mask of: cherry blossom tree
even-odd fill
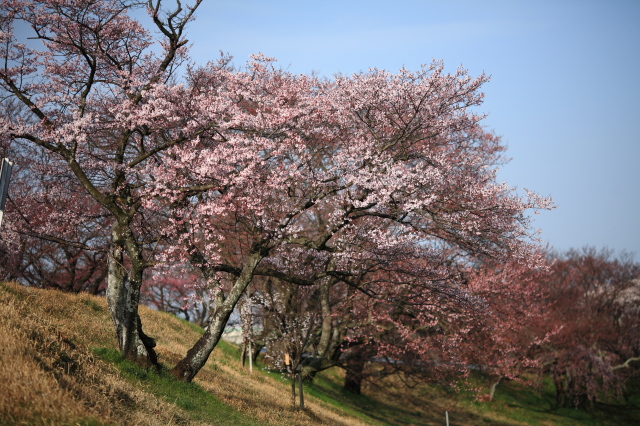
[[[154,341],[143,333],[137,310],[143,273],[152,263],[145,253],[155,235],[144,225],[151,217],[143,215],[139,208],[147,176],[140,173],[143,165],[160,152],[210,130],[210,123],[203,124],[196,120],[197,112],[183,86],[168,83],[186,52],[183,31],[199,2],[192,8],[183,9],[179,2],[174,11],[163,10],[159,1],[150,1],[147,6],[154,23],[162,38],[158,54],[151,52],[152,40],[150,33],[127,13],[138,4],[116,1],[4,1],[0,4],[3,12],[0,22],[0,54],[5,65],[0,72],[2,96],[23,105],[22,112],[13,116],[3,116],[0,123],[3,137],[16,146],[24,144],[39,148],[41,154],[70,173],[87,194],[109,215],[112,225],[109,241],[107,298],[121,349],[126,356],[144,363],[155,364]],[[16,39],[26,35],[14,32],[16,24],[30,27],[31,37],[40,43]],[[65,187],[56,187],[59,194],[65,193]]]
[[[548,373],[552,375],[556,386],[556,401],[559,406],[576,406],[588,404],[611,395],[620,396],[624,389],[626,379],[636,374],[640,357],[640,321],[637,312],[637,291],[640,266],[632,257],[623,253],[616,256],[611,250],[597,250],[591,247],[586,247],[580,250],[571,250],[563,254],[549,254],[554,261],[547,283],[550,292],[548,306],[550,322],[562,328],[543,347],[542,359]]]
[[[525,383],[534,384],[531,377],[542,372],[542,364],[539,358],[543,345],[547,344],[563,327],[552,322],[548,310],[548,302],[549,290],[545,283],[549,278],[550,269],[545,257],[545,252],[541,249],[531,253],[530,258],[525,261],[515,258],[498,263],[487,263],[474,268],[468,275],[469,289],[478,297],[482,299],[487,311],[482,320],[468,335],[468,339],[464,343],[464,356],[468,363],[489,380],[489,392],[482,398],[492,400],[497,386],[504,380],[519,380],[524,373],[530,373]]]
[[[109,228],[109,220],[95,202],[73,178],[59,169],[59,164],[53,164],[35,150],[23,148],[12,153],[19,166],[12,180],[12,195],[8,202],[13,230],[20,236],[13,249],[19,254],[20,262],[12,266],[12,278],[30,286],[46,288],[53,288],[71,292],[85,291],[93,294],[104,293],[106,286],[108,244],[104,230]],[[66,191],[58,192],[58,187],[64,187]]]
[[[260,308],[261,320],[264,332],[263,337],[266,350],[265,357],[268,365],[273,369],[284,370],[288,367],[292,371],[301,371],[306,354],[310,348],[311,336],[316,332],[321,315],[321,311],[317,305],[316,287],[312,286],[292,286],[273,278],[269,278],[263,281],[261,286],[254,298]],[[289,364],[284,364],[288,358]]]
[[[355,319],[372,318],[365,326],[380,329],[393,325],[393,333],[418,348],[419,340],[408,338],[444,326],[438,344],[453,348],[466,329],[467,318],[481,306],[463,287],[463,270],[487,259],[527,259],[533,248],[526,210],[548,208],[551,202],[531,193],[523,200],[507,185],[496,182],[495,172],[504,148],[497,137],[482,127],[482,116],[473,111],[482,103],[481,87],[488,77],[471,78],[463,68],[447,75],[441,62],[395,74],[378,70],[327,79],[288,73],[276,68],[271,59],[256,54],[244,70],[232,70],[225,60],[177,73],[187,56],[184,30],[199,4],[164,11],[159,0],[145,4],[161,40],[154,53],[152,35],[127,13],[138,4],[115,1],[58,1],[2,0],[0,51],[7,65],[0,72],[2,94],[24,105],[19,114],[0,118],[3,146],[33,148],[82,188],[104,215],[108,224],[107,299],[122,353],[142,363],[155,364],[154,340],[143,333],[137,308],[146,271],[162,263],[169,270],[189,264],[213,302],[204,334],[172,371],[179,379],[191,381],[209,357],[238,301],[255,277],[271,277],[296,286],[324,286],[341,291],[353,301],[349,307]],[[19,43],[13,30],[15,22],[26,22],[41,45]],[[333,318],[322,317],[323,330],[333,329]],[[64,186],[56,186],[58,193],[72,195]]]
[[[160,311],[171,313],[194,323],[199,326],[204,327],[208,321],[211,306],[210,289],[201,284],[201,275],[189,265],[173,264],[166,263],[159,265],[149,272],[150,277],[146,275],[141,291],[141,303]]]
[[[434,268],[425,257],[403,258],[407,253],[395,252],[392,260],[383,265],[381,261],[383,250],[378,250],[378,261],[372,269],[358,277],[359,289],[336,280],[326,280],[305,287],[305,294],[296,293],[294,303],[268,303],[270,309],[264,310],[265,334],[272,336],[272,344],[267,346],[267,354],[278,360],[283,359],[282,347],[296,343],[295,354],[304,353],[296,362],[308,380],[324,369],[339,366],[346,370],[345,389],[359,394],[364,379],[375,380],[388,375],[400,377],[409,387],[424,381],[455,382],[468,375],[470,366],[490,378],[490,395],[501,381],[515,379],[525,372],[537,372],[541,368],[537,358],[540,345],[554,333],[543,313],[545,306],[543,280],[548,269],[541,251],[531,253],[527,260],[509,259],[499,264],[486,263],[462,270],[448,279],[434,279]],[[261,294],[288,294],[289,301],[292,295],[279,287],[275,289],[269,279],[269,285],[258,289]],[[432,259],[435,265],[440,265],[442,259]],[[269,333],[269,323],[277,332]]]

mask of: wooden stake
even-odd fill
[[[298,374],[299,384],[300,404],[300,409],[304,410],[304,402],[303,383],[302,373],[301,370]]]

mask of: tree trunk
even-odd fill
[[[355,356],[347,361],[347,365],[344,386],[344,390],[351,392],[351,393],[359,395],[361,392],[361,384],[362,386],[364,368],[367,360],[365,357]]]
[[[241,353],[241,365],[244,369],[246,363],[247,347],[247,339],[245,338],[244,337],[243,341]]]
[[[326,347],[319,350],[315,355],[309,356],[304,358],[301,365],[302,373],[304,379],[311,382],[317,373],[338,365],[338,362],[342,354],[342,345],[345,339],[347,329],[342,323],[341,325],[332,327],[328,332],[330,338]],[[326,332],[323,327],[322,333]]]
[[[244,340],[243,343],[241,353],[241,364],[243,368],[245,367],[247,358],[248,356],[250,365],[255,364],[260,353],[264,347],[264,343],[260,341],[253,342],[253,341]]]
[[[154,350],[155,341],[144,334],[138,312],[140,289],[142,282],[143,264],[140,259],[132,258],[131,253],[128,252],[131,265],[128,272],[124,265],[125,255],[122,227],[115,225],[112,234],[112,241],[108,261],[108,282],[106,297],[109,309],[115,328],[120,350],[125,357],[145,367],[151,366],[158,367],[157,356]],[[127,242],[127,248],[131,248],[131,242]]]
[[[565,389],[565,383],[564,385],[565,380],[564,375],[560,374],[561,373],[554,372],[554,382],[556,390],[556,407],[554,408],[564,407],[566,406]]]
[[[205,333],[187,353],[187,355],[175,366],[171,372],[176,378],[187,382],[191,382],[195,376],[205,364],[213,350],[219,341],[230,316],[240,298],[252,279],[254,270],[265,254],[257,253],[253,253],[249,258],[243,267],[242,271],[236,280],[226,299],[220,298],[211,314],[209,323],[205,329]]]
[[[259,355],[264,347],[264,344],[261,342],[253,342],[253,346],[250,355],[252,359],[253,364],[255,364],[257,360]]]
[[[489,399],[489,401],[493,401],[495,393],[495,391],[500,382],[501,382],[503,378],[501,375],[493,380],[490,386]]]
[[[317,373],[337,365],[342,353],[342,345],[346,336],[347,328],[345,324],[348,322],[346,317],[340,325],[334,325],[329,297],[331,287],[336,281],[331,281],[321,285],[319,294],[322,312],[322,323],[320,340],[316,349],[316,353],[303,359],[301,367],[303,379],[311,382]]]

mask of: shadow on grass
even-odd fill
[[[555,400],[555,389],[548,379],[541,387],[537,389],[517,382],[508,382],[498,388],[494,402],[481,405],[487,405],[481,410],[491,410],[500,412],[514,420],[526,424],[583,425],[635,425],[640,424],[640,407],[630,403],[610,403],[596,402],[586,409],[578,408],[557,407]],[[636,389],[634,393],[640,389]]]
[[[98,348],[93,352],[102,359],[115,365],[126,379],[132,383],[140,384],[153,395],[177,406],[193,421],[219,425],[257,425],[261,423],[246,416],[235,409],[223,403],[213,395],[194,383],[188,383],[177,380],[165,370],[159,372],[152,368],[147,369],[142,368],[127,360],[116,349]]]
[[[427,388],[429,395],[418,395],[417,390],[394,386],[390,387],[382,386],[370,390],[365,394],[356,395],[343,389],[342,380],[329,372],[325,372],[316,377],[313,384],[309,385],[309,393],[322,400],[354,415],[369,423],[384,425],[440,425],[445,423],[448,410],[451,425],[479,425],[483,424],[502,425],[510,424],[487,418],[481,415],[451,405],[450,395],[432,385]],[[449,410],[444,407],[450,405]],[[442,402],[446,399],[447,403]]]

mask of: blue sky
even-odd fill
[[[434,59],[443,59],[451,72],[461,64],[474,76],[484,72],[492,76],[491,82],[485,86],[486,100],[480,110],[489,114],[485,125],[503,137],[512,161],[500,169],[499,179],[519,188],[527,188],[554,198],[557,209],[536,215],[534,225],[542,230],[542,237],[553,247],[562,251],[587,245],[634,252],[640,260],[640,35],[640,0],[462,1],[401,0],[389,1],[262,1],[254,0],[218,1],[206,0],[189,28],[188,37],[193,44],[192,59],[200,63],[217,58],[221,50],[233,55],[237,64],[243,64],[251,53],[261,52],[278,59],[280,66],[294,73],[317,72],[322,75],[349,74],[373,67],[395,71],[404,66],[412,70]]]

